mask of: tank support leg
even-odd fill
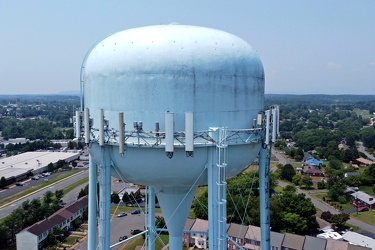
[[[88,198],[89,202],[88,209],[88,249],[95,249],[97,245],[96,243],[97,225],[97,166],[93,161],[91,156],[90,154],[89,161],[89,191]]]
[[[261,237],[261,249],[270,249],[270,212],[269,199],[270,195],[269,180],[270,153],[267,146],[263,145],[260,151],[259,168],[259,177],[260,199],[260,215]]]
[[[110,216],[111,194],[111,174],[109,153],[107,147],[103,146],[101,149],[101,158],[100,165],[99,190],[100,196],[99,205],[99,214],[100,212],[99,221],[99,250],[110,250]]]
[[[155,201],[155,192],[153,187],[149,186],[147,188],[147,223],[146,223],[148,231],[147,234],[147,250],[155,250]]]

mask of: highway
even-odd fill
[[[83,171],[77,172],[77,174],[56,183],[52,183],[45,188],[36,191],[27,196],[23,197],[1,207],[0,208],[0,218],[6,217],[14,210],[20,206],[24,201],[29,200],[37,199],[42,197],[46,191],[50,191],[54,192],[72,184],[88,176],[88,169],[84,169]],[[43,182],[45,180],[41,179],[37,181],[33,180],[26,181],[24,186],[15,186],[1,192],[0,193],[0,200],[8,196],[29,188],[34,189],[34,185],[39,182]],[[63,201],[67,204],[71,203],[77,199],[79,191],[88,184],[84,184],[77,188],[71,192],[64,196]],[[50,176],[50,178],[54,176]]]

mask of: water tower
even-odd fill
[[[182,249],[182,232],[197,186],[209,184],[209,241],[211,249],[226,249],[226,179],[239,173],[252,163],[276,129],[272,126],[272,121],[277,115],[277,110],[264,112],[264,73],[261,61],[250,45],[236,36],[214,29],[182,25],[159,25],[126,30],[107,37],[92,48],[83,62],[81,76],[82,110],[77,112],[76,126],[77,136],[82,137],[89,146],[90,158],[90,194],[96,193],[96,165],[100,171],[100,196],[99,249],[109,249],[110,177],[114,176],[130,182],[150,186],[151,196],[156,193],[168,228],[170,249]],[[96,234],[96,197],[90,195],[89,216],[89,249]],[[147,229],[152,238],[153,225],[148,225]],[[266,153],[261,160],[268,158]],[[152,224],[152,212],[149,220]]]

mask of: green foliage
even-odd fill
[[[346,213],[333,214],[328,211],[323,211],[321,215],[321,218],[331,223],[333,223],[337,226],[341,226],[345,224],[350,218],[350,215]]]
[[[312,188],[311,187],[313,186],[313,183],[311,177],[308,175],[303,175],[303,176],[300,181],[300,186],[305,186],[306,191],[307,190]]]
[[[7,233],[3,236],[7,236],[7,240],[11,240],[15,241],[15,234],[27,227],[49,216],[61,208],[62,204],[63,193],[62,190],[56,190],[55,193],[48,191],[43,195],[42,199],[34,199],[30,201],[28,200],[25,201],[7,217],[4,220],[0,225],[0,232],[3,228],[7,228]],[[0,242],[1,245],[1,239]]]
[[[208,190],[207,190],[200,196],[195,198],[195,199],[192,206],[193,208],[194,213],[196,217],[202,219],[207,220],[208,218],[208,208],[207,210],[208,202]]]
[[[111,202],[117,204],[120,202],[120,198],[117,192],[113,192],[111,195]]]
[[[370,126],[372,127],[365,128],[361,130],[360,135],[362,141],[366,147],[371,148],[375,148],[375,128],[374,126]]]
[[[280,178],[288,181],[291,182],[293,178],[296,174],[296,172],[294,168],[291,164],[287,164],[285,165],[281,168],[280,177]]]
[[[160,216],[156,216],[155,220],[155,224],[156,228],[159,228],[166,229],[167,227],[164,217]]]
[[[47,165],[48,171],[49,172],[53,172],[55,168],[53,163],[52,162]]]
[[[325,189],[326,187],[326,183],[323,181],[321,181],[317,183],[317,188],[320,189]]]
[[[290,192],[284,192],[280,195],[272,196],[270,203],[271,207],[271,226],[273,230],[280,232],[287,232],[294,233],[302,235],[309,234],[316,232],[318,225],[315,217],[316,209],[310,199],[306,198],[304,194],[298,194]]]
[[[296,189],[295,185],[287,185],[283,190],[283,192],[289,192],[293,193],[296,192],[297,189]]]
[[[291,232],[303,235],[315,232],[318,226],[315,218],[316,210],[310,199],[308,199],[302,194],[294,194],[295,187],[291,186],[287,186],[281,194],[271,196],[270,201],[271,224],[272,230],[280,232]],[[228,222],[250,224],[259,226],[260,218],[259,191],[257,190],[259,186],[258,172],[256,171],[240,175],[228,180],[227,201],[227,218]],[[207,215],[208,191],[196,198],[193,204],[194,213],[198,218],[207,219]],[[274,180],[270,183],[276,183]]]
[[[80,198],[85,196],[88,195],[89,191],[89,186],[87,185],[86,184],[85,188],[81,189],[77,198],[77,199],[81,199]]]
[[[6,179],[3,175],[0,180],[0,188],[5,188],[7,183]]]
[[[301,174],[295,174],[297,175],[293,176],[292,180],[293,184],[297,185],[301,185],[300,184],[302,178]]]

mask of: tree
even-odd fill
[[[48,171],[51,172],[55,171],[54,170],[54,165],[51,161],[51,163],[49,163],[47,167],[48,167]]]
[[[6,179],[3,175],[0,180],[0,188],[5,188],[7,183]]]
[[[305,186],[306,191],[307,190],[310,189],[313,185],[313,183],[311,177],[308,175],[303,175],[302,179],[300,180],[300,184],[301,186]]]
[[[296,192],[296,188],[295,185],[287,185],[283,190],[283,192],[292,192],[292,193]]]
[[[111,195],[111,202],[117,204],[120,202],[120,198],[117,192],[113,192]]]
[[[166,229],[167,227],[164,217],[160,216],[156,216],[155,220],[155,224],[156,228]]]
[[[193,203],[193,209],[194,213],[196,216],[198,218],[206,220],[208,219],[208,214],[207,210],[208,204],[208,190],[207,190],[200,196],[195,198],[194,202]]]
[[[77,198],[77,199],[81,199],[80,198],[85,196],[88,195],[89,187],[90,186],[86,185],[85,188],[81,189]]]
[[[279,195],[271,196],[270,206],[271,204],[271,225],[272,229],[278,232],[287,232],[294,233],[302,235],[309,234],[316,232],[318,227],[315,216],[316,212],[316,208],[309,198],[306,198],[304,194],[298,194],[290,192],[283,192]]]
[[[302,179],[301,174],[296,174],[292,179],[293,184],[298,185],[300,185],[301,179]]]
[[[292,182],[293,177],[296,175],[296,172],[294,168],[291,164],[287,164],[285,165],[281,168],[280,177],[282,179],[286,180],[290,182]]]
[[[72,165],[74,168],[77,167],[77,163],[78,162],[74,161],[73,160]]]

